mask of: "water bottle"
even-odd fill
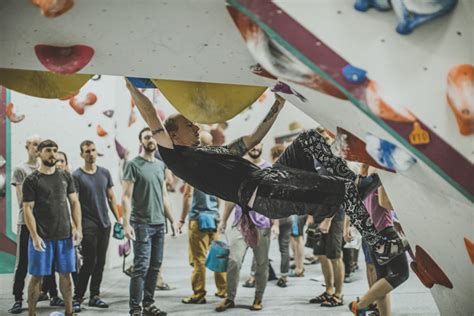
[[[297,236],[299,235],[298,220],[299,220],[298,215],[293,215],[291,216],[292,224],[291,229],[291,233],[293,236]]]

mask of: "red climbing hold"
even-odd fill
[[[86,66],[90,61],[94,54],[94,49],[85,45],[76,45],[68,47],[62,47],[40,44],[35,46],[35,52],[39,60],[46,68],[52,72],[62,74],[74,74]]]
[[[441,285],[451,289],[453,288],[452,282],[449,279],[439,266],[429,254],[421,247],[417,245],[415,255],[416,259],[414,265],[412,262],[411,267],[412,269],[426,287],[431,288],[435,284]]]

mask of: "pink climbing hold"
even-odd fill
[[[49,71],[60,74],[74,74],[86,66],[92,58],[94,54],[94,49],[85,45],[76,45],[68,47],[62,47],[40,44],[35,46],[35,52],[38,59]]]

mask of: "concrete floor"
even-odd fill
[[[358,296],[363,295],[367,288],[363,258],[362,252],[359,259],[360,270],[356,273],[354,282],[344,285],[344,306],[333,308],[326,308],[307,303],[309,299],[322,293],[324,289],[321,282],[312,280],[313,278],[322,279],[320,264],[307,266],[304,278],[291,279],[288,287],[283,289],[276,286],[275,281],[268,283],[263,303],[265,308],[259,312],[253,312],[248,309],[253,300],[254,290],[239,286],[236,302],[237,308],[229,310],[222,314],[229,315],[255,314],[262,315],[312,315],[316,313],[320,315],[351,315],[348,309],[347,304]],[[167,239],[163,272],[166,282],[177,289],[170,291],[156,291],[155,296],[157,306],[172,315],[216,315],[214,308],[222,300],[213,296],[215,290],[212,273],[209,273],[207,279],[208,303],[204,305],[185,305],[180,302],[182,298],[191,294],[190,282],[191,268],[188,264],[187,255],[187,236]],[[392,295],[393,315],[439,315],[434,301],[429,291],[423,287],[415,275],[411,274],[409,280],[397,289]],[[110,304],[110,308],[105,310],[84,306],[80,316],[105,315],[128,315],[128,293],[129,279],[118,267],[105,272],[102,288],[102,298]],[[0,315],[9,315],[7,311],[11,306],[13,297],[11,295],[12,275],[0,275]],[[279,256],[277,242],[273,241],[269,257],[273,259],[273,268],[279,269]],[[58,309],[50,307],[44,302],[39,302],[37,315],[49,315]],[[251,255],[247,255],[240,278],[242,283],[248,276],[250,265]],[[27,315],[25,310],[22,315]]]

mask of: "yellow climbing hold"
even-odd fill
[[[416,145],[428,144],[430,141],[429,133],[420,126],[419,122],[414,122],[413,127],[413,129],[409,136],[409,140],[411,144]]]
[[[214,123],[223,122],[232,118],[256,101],[265,91],[267,87],[249,86],[228,84],[208,83],[198,82],[151,79],[152,81],[171,104],[181,113],[190,120],[199,123]]]
[[[77,94],[78,90],[94,75],[83,74],[65,75],[61,75],[49,72],[27,70],[7,69],[0,68],[0,85],[20,93],[36,97],[53,99],[58,98],[63,98]]]

